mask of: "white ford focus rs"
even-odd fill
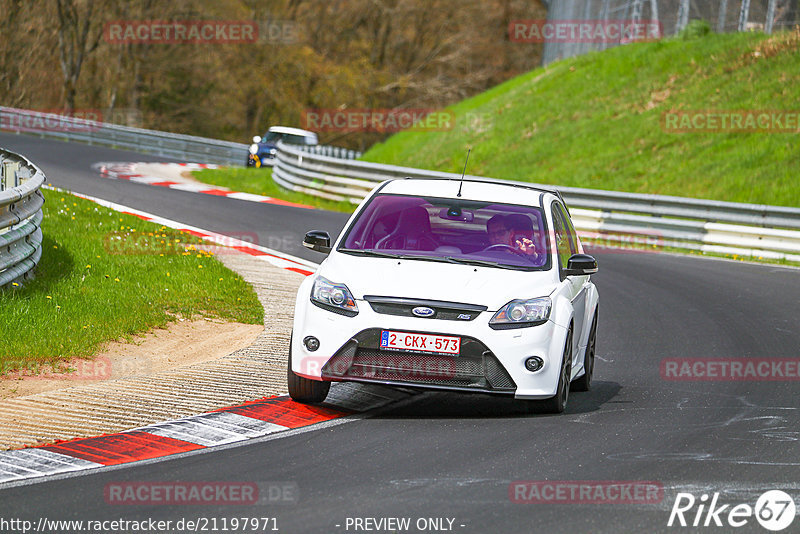
[[[332,247],[327,232],[311,231],[305,237],[304,246],[330,255],[298,289],[289,358],[288,389],[293,400],[315,404],[325,400],[332,381],[350,381],[514,396],[536,412],[557,413],[564,411],[570,389],[584,392],[590,388],[594,363],[599,295],[589,276],[598,270],[595,259],[585,254],[559,192],[521,184],[488,180],[399,179],[382,183],[361,203]]]

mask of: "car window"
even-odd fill
[[[282,141],[288,144],[302,145],[313,144],[308,142],[313,138],[302,135],[274,132],[268,132],[262,137],[262,142],[267,143],[274,144],[280,141]]]
[[[569,215],[565,207],[561,203],[557,204],[557,208],[561,215],[562,219],[565,224],[565,228],[570,246],[571,254],[576,254],[580,252],[579,240],[573,224]]]
[[[566,269],[569,258],[572,254],[572,249],[570,243],[568,228],[567,224],[557,202],[552,204],[552,215],[554,227],[554,232],[556,243],[556,249],[558,257],[558,262],[561,269]]]
[[[484,263],[524,269],[547,269],[551,265],[546,244],[546,229],[541,210],[537,207],[453,199],[402,195],[380,194],[372,198],[346,232],[339,250],[347,252],[371,252],[376,255],[400,255],[404,257],[480,264]]]

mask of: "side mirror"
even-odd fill
[[[331,240],[329,235],[327,232],[318,230],[313,230],[308,232],[307,232],[303,241],[303,246],[309,249],[328,254],[331,250]]]
[[[257,144],[261,142],[262,138],[259,136],[254,136],[253,139],[253,143],[255,143]]]
[[[564,276],[580,276],[595,274],[598,270],[597,262],[595,258],[586,254],[574,254],[569,258],[567,267],[564,271]]]

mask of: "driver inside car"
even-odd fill
[[[504,245],[511,246],[511,229],[506,221],[506,217],[501,214],[497,214],[488,220],[487,225],[487,231],[489,246],[496,245]]]
[[[504,245],[516,252],[520,254],[532,256],[538,256],[534,242],[532,241],[533,233],[533,227],[529,218],[521,214],[515,214],[507,215],[497,214],[487,221],[487,233],[489,246]]]

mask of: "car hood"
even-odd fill
[[[523,298],[532,298],[550,295],[557,287],[551,271],[519,271],[488,267],[441,263],[428,261],[362,257],[334,252],[320,267],[316,273],[333,282],[346,284],[357,301],[367,295],[438,300],[487,306],[489,311],[496,311],[511,300]]]

